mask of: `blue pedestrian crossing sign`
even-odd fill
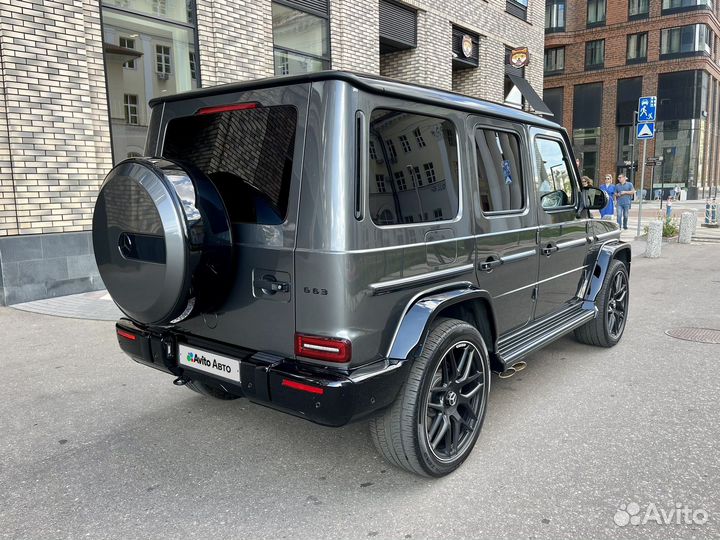
[[[651,122],[656,122],[656,96],[646,96],[639,98],[638,115],[638,123]]]
[[[637,124],[637,134],[636,132],[637,139],[653,139],[655,136],[655,122],[647,122],[643,123]]]

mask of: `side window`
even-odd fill
[[[521,165],[520,144],[518,136],[513,133],[487,128],[477,128],[475,132],[475,141],[477,157],[478,175],[478,181],[481,205],[484,212],[503,212],[520,210],[524,208],[524,192]]]
[[[457,216],[459,208],[458,152],[456,141],[456,131],[452,122],[440,118],[378,108],[371,115],[370,124],[369,147],[375,155],[370,155],[369,165],[370,182],[369,202],[371,218],[376,225],[391,225],[450,220]],[[398,148],[393,141],[399,141],[402,152],[397,152]]]
[[[568,168],[568,161],[560,141],[542,138],[535,138],[535,154],[538,171],[536,178],[537,191],[543,208],[550,209],[574,204],[575,198],[573,183]]]

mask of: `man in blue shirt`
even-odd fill
[[[632,201],[635,191],[633,185],[629,182],[624,174],[620,174],[618,177],[618,183],[615,187],[615,197],[617,205],[617,223],[626,230],[628,229],[628,216]]]

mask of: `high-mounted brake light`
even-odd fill
[[[206,107],[198,109],[195,115],[206,115],[227,112],[241,110],[245,110],[254,109],[258,107],[258,103],[240,103],[238,104],[231,104],[227,105]]]
[[[117,329],[117,334],[122,337],[129,340],[134,341],[136,340],[136,335],[133,334],[119,329]]]
[[[351,341],[339,338],[329,338],[317,336],[311,336],[300,334],[295,334],[295,354],[298,356],[331,362],[344,363],[349,361],[351,357]]]
[[[289,388],[314,394],[323,395],[324,393],[324,389],[319,387],[309,385],[295,381],[287,379],[283,379],[281,385]]]

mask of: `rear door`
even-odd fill
[[[536,319],[561,309],[576,298],[584,276],[590,234],[590,219],[577,217],[578,182],[566,142],[559,132],[533,128],[533,148],[535,167],[535,187],[539,228],[539,244],[538,295],[535,312]]]
[[[479,286],[491,293],[499,334],[524,326],[532,317],[538,259],[536,242],[537,216],[530,203],[529,178],[532,170],[526,142],[527,136],[525,129],[520,125],[481,117],[471,117],[469,125],[474,151],[475,175],[471,181],[473,185],[476,241],[475,246],[476,273]]]
[[[179,325],[183,331],[242,347],[292,356],[295,325],[295,282],[293,272],[296,224],[309,90],[309,84],[305,84],[212,96],[165,103],[163,114],[166,135],[152,151],[156,155],[192,165],[207,175],[220,191],[233,227],[236,277],[228,299],[218,312],[197,317]]]

